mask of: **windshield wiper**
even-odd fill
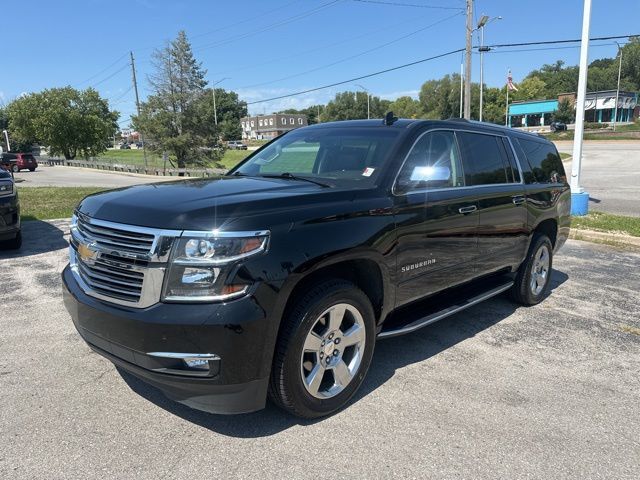
[[[330,188],[332,186],[325,183],[320,182],[309,178],[295,175],[289,172],[283,172],[279,174],[262,174],[258,176],[269,178],[281,178],[286,179],[299,180],[309,182],[326,188]]]

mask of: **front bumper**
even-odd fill
[[[13,196],[0,197],[0,241],[14,239],[20,230],[20,210],[17,195],[11,195]]]
[[[169,398],[197,409],[214,413],[233,414],[255,411],[264,407],[275,338],[264,310],[252,296],[220,304],[156,304],[143,310],[111,304],[86,295],[79,287],[67,265],[62,274],[64,302],[80,335],[94,351],[107,358],[119,367],[161,390]],[[170,358],[162,352],[187,352],[191,354],[214,354],[207,371],[192,370],[187,368],[182,361]]]

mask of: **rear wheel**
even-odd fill
[[[352,283],[340,280],[331,280],[318,285],[298,300],[284,321],[276,347],[270,385],[270,396],[276,404],[295,415],[306,418],[320,417],[332,413],[345,405],[361,385],[370,364],[375,344],[375,321],[373,309],[367,296]]]
[[[519,269],[512,290],[512,297],[518,302],[524,305],[534,305],[539,303],[547,295],[549,287],[552,269],[553,249],[550,239],[545,234],[536,234],[532,240],[527,257]]]
[[[34,172],[36,169],[37,168],[29,168],[29,171]]]

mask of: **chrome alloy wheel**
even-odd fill
[[[301,376],[306,389],[314,398],[327,399],[336,396],[346,388],[358,372],[364,352],[366,336],[365,324],[362,315],[353,305],[341,303],[328,308],[316,319],[305,340],[301,357]]]
[[[537,296],[541,293],[547,283],[550,267],[550,255],[548,247],[546,245],[542,245],[536,253],[533,259],[533,264],[531,269],[530,288],[532,293]]]

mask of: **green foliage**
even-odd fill
[[[36,142],[48,146],[52,155],[62,155],[69,160],[80,156],[87,157],[97,155],[106,149],[106,139],[113,135],[117,128],[118,112],[110,111],[107,101],[101,98],[97,91],[90,88],[82,91],[69,87],[48,89],[41,92],[22,96],[10,103],[7,108],[11,140],[24,148]]]
[[[393,111],[396,116],[400,118],[404,118],[415,119],[424,117],[424,113],[419,101],[409,96],[402,96],[390,103],[389,110]]]
[[[336,94],[335,98],[329,102],[321,113],[322,122],[343,120],[362,119],[367,119],[367,93],[362,91],[355,92],[351,91],[347,91]],[[370,118],[382,118],[390,108],[391,102],[372,95],[369,100]]]
[[[215,90],[216,110],[218,123],[217,134],[224,141],[240,139],[242,134],[240,119],[248,115],[246,103],[240,101],[236,92],[223,90],[225,89],[217,88]],[[207,89],[205,98],[206,110],[205,115],[209,117],[208,121],[215,125],[215,120],[213,106],[213,98],[212,89]]]
[[[321,105],[314,105],[306,108],[300,109],[295,109],[293,108],[284,110],[276,113],[291,114],[303,114],[307,116],[309,126],[310,125],[315,124],[321,121],[326,121],[322,116],[322,111],[325,107]],[[318,113],[320,110],[320,118],[318,118]]]
[[[555,121],[566,123],[573,123],[575,118],[575,113],[574,108],[570,101],[566,99],[560,101],[557,109],[553,116]]]
[[[154,52],[153,58],[155,73],[149,80],[154,93],[141,104],[141,115],[132,117],[133,126],[145,135],[150,149],[157,153],[167,152],[172,160],[176,161],[180,169],[190,164],[197,165],[205,165],[220,158],[223,152],[220,142],[220,133],[217,129],[213,120],[212,96],[210,91],[205,90],[207,83],[205,79],[206,72],[195,59],[185,33],[181,31],[176,39],[163,48]],[[222,118],[225,124],[228,120],[223,109]],[[222,95],[220,99],[228,99],[228,95]]]

